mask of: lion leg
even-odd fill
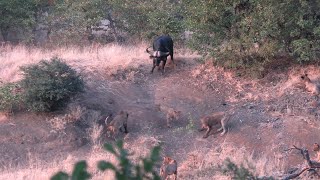
[[[223,136],[226,132],[226,118],[224,117],[221,121],[221,126],[223,127],[219,128],[223,130],[221,134],[219,135]]]
[[[202,125],[200,129],[197,130],[200,132],[205,130],[206,128],[203,126]]]
[[[167,127],[170,128],[171,128],[170,121],[171,123],[172,118],[168,117],[170,118],[167,118]]]
[[[204,136],[203,137],[203,138],[207,138],[208,137],[210,132],[212,128],[213,127],[208,126],[207,129],[207,130]]]
[[[178,179],[177,178],[177,171],[175,171],[174,174],[174,180]]]

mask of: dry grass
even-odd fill
[[[49,164],[45,162],[41,162],[34,157],[30,157],[29,162],[29,167],[20,169],[16,168],[2,170],[0,174],[0,179],[32,180],[49,179],[51,176],[60,171],[66,172],[70,175],[74,164],[79,161],[84,159],[78,157],[69,155],[65,160],[61,161],[55,161]],[[114,180],[114,175],[112,171],[108,171],[102,172],[97,169],[97,162],[101,160],[109,161],[114,164],[118,163],[116,159],[112,154],[108,153],[100,146],[94,146],[88,154],[87,153],[85,159],[88,164],[88,171],[93,175],[92,180],[100,180],[104,179],[109,180]],[[144,137],[140,137],[133,147],[126,143],[125,145],[131,155],[130,158],[133,162],[137,163],[140,159],[140,157],[144,157],[149,155],[149,149],[160,142],[154,138]],[[92,137],[96,136],[99,130],[95,129],[92,133]]]
[[[80,120],[81,116],[82,117],[86,110],[87,109],[78,105],[71,104],[68,106],[68,110],[67,114],[61,115],[59,115],[47,120],[50,124],[54,131],[61,131],[65,129],[67,124],[73,122]]]
[[[36,63],[43,59],[49,59],[56,56],[66,60],[67,63],[71,65],[75,68],[79,70],[86,69],[84,70],[90,72],[96,70],[97,68],[102,69],[106,67],[127,67],[129,64],[134,66],[138,66],[139,64],[150,63],[147,55],[145,52],[145,48],[148,45],[142,44],[134,46],[128,46],[110,45],[98,47],[96,49],[92,49],[92,47],[82,48],[77,47],[73,47],[54,49],[48,49],[34,48],[30,49],[25,46],[17,46],[13,47],[9,46],[0,48],[0,60],[1,64],[0,71],[0,79],[4,82],[14,82],[20,79],[21,75],[19,71],[19,67],[29,64]]]
[[[75,163],[83,159],[73,156],[69,155],[65,160],[59,161],[54,161],[49,164],[49,163],[38,161],[35,157],[31,157],[29,164],[30,164],[28,168],[15,168],[2,170],[0,174],[0,179],[7,180],[11,179],[20,180],[35,180],[50,179],[51,176],[60,171],[64,171],[71,175],[71,171]],[[96,149],[91,151],[91,152],[87,154],[85,159],[88,164],[88,170],[93,176],[92,180],[111,179],[114,175],[110,172],[99,172],[97,169],[97,162],[100,160],[105,160],[115,164],[117,163],[115,157],[101,149]]]
[[[225,160],[228,158],[233,162],[239,166],[242,164],[243,165],[257,176],[271,176],[269,175],[277,176],[276,172],[283,170],[283,162],[279,159],[279,155],[275,155],[271,157],[266,156],[254,157],[253,153],[248,152],[245,148],[236,148],[230,143],[223,143],[222,145],[217,147],[213,149],[199,149],[192,152],[189,152],[185,161],[181,162],[178,169],[181,178],[184,179],[230,179],[230,177],[223,175],[223,174],[219,165],[224,164]]]

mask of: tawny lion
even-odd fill
[[[174,180],[178,179],[177,178],[177,162],[173,159],[169,157],[167,157],[167,156],[163,158],[162,167],[161,165],[160,171],[160,175],[162,179],[163,180],[167,180],[168,176],[173,175],[174,175]]]
[[[108,136],[110,136],[110,132],[111,132],[114,139],[119,133],[119,131],[123,132],[127,134],[128,133],[127,126],[128,116],[129,116],[128,112],[124,111],[120,111],[118,115],[115,116],[113,120],[110,123],[106,122],[108,121],[108,116],[105,121],[107,128]],[[124,132],[123,130],[124,128]]]
[[[231,115],[230,113],[222,112],[217,112],[210,115],[206,116],[205,116],[200,119],[201,123],[201,127],[199,130],[199,132],[205,130],[207,131],[203,137],[203,138],[207,138],[208,137],[211,130],[212,130],[213,126],[220,125],[222,126],[216,131],[218,132],[222,130],[221,136],[225,134],[227,130],[226,127]]]

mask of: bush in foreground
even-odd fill
[[[28,110],[41,112],[48,111],[53,111],[63,107],[67,104],[71,97],[84,90],[84,82],[78,73],[59,58],[52,58],[50,61],[46,60],[42,60],[37,64],[21,67],[22,73],[23,71],[24,78],[21,82],[21,86],[24,90],[24,100]]]
[[[226,175],[229,176],[231,176],[232,179],[237,180],[274,180],[274,178],[270,176],[271,177],[258,177],[253,173],[254,169],[254,167],[249,167],[247,168],[242,164],[239,166],[234,163],[228,158],[224,161],[224,163],[220,170]]]
[[[128,152],[124,149],[122,141],[118,141],[114,147],[110,144],[105,144],[104,149],[115,156],[117,158],[119,166],[117,166],[109,162],[103,161],[99,161],[97,166],[101,171],[110,170],[115,173],[115,179],[120,180],[140,180],[144,179],[157,180],[161,180],[157,173],[155,169],[155,165],[159,160],[160,148],[161,147],[157,146],[152,149],[149,157],[143,158],[141,160],[138,164],[133,164],[128,157]],[[87,165],[86,161],[79,161],[74,167],[72,174],[70,175],[64,172],[59,172],[52,177],[51,180],[66,180],[70,179],[75,180],[86,180],[91,178],[91,174],[87,172]]]

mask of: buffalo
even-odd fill
[[[146,49],[146,52],[150,54],[150,58],[153,59],[153,66],[151,72],[152,74],[155,67],[160,65],[161,61],[163,62],[162,69],[162,73],[164,73],[165,69],[164,70],[167,59],[167,57],[170,55],[173,65],[175,66],[173,58],[173,42],[172,38],[168,35],[163,35],[159,37],[153,42],[152,48],[153,46],[153,51],[150,51],[149,49],[150,47]]]

